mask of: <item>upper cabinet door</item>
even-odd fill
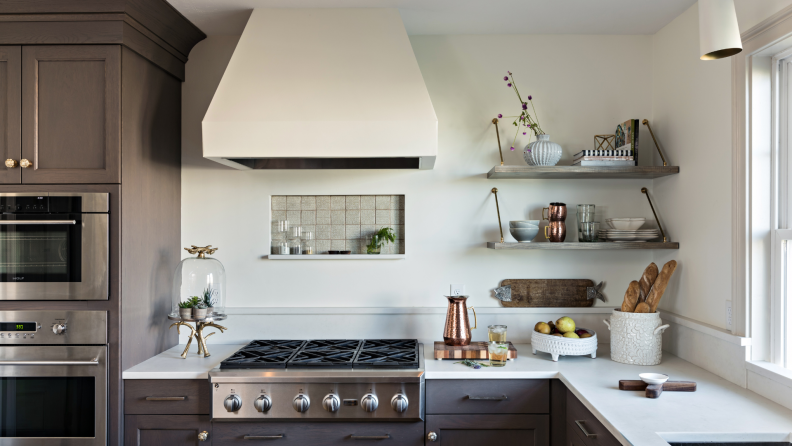
[[[19,184],[21,180],[21,170],[19,163],[21,155],[21,46],[0,46],[0,164],[0,184]]]
[[[121,98],[120,60],[121,47],[117,45],[100,45],[64,46],[26,46],[22,48],[22,136],[22,182],[27,183],[120,183],[121,121]]]

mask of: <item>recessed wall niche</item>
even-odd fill
[[[271,240],[276,241],[286,240],[286,234],[277,231],[277,221],[286,219],[291,226],[300,226],[303,231],[311,231],[315,234],[315,254],[327,254],[331,250],[347,250],[354,254],[367,254],[366,246],[374,234],[384,227],[392,227],[396,235],[396,242],[387,244],[382,247],[381,254],[405,254],[405,195],[312,195],[308,196],[279,195],[271,197]]]

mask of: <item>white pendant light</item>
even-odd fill
[[[729,57],[742,52],[742,46],[738,24],[733,0],[698,0],[700,43],[701,60],[711,60]]]

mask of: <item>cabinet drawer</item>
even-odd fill
[[[607,429],[583,404],[572,392],[567,392],[567,421],[569,428],[577,432],[579,438],[583,440],[587,446],[620,446],[621,444]],[[584,429],[589,435],[588,437],[583,431]],[[572,441],[569,437],[567,441]]]
[[[428,440],[425,445],[466,446],[494,445],[505,446],[549,446],[549,415],[528,415],[502,414],[500,415],[428,415],[426,425],[427,439],[435,437],[434,441]]]
[[[505,413],[516,414],[540,414],[549,413],[550,399],[550,380],[426,380],[426,401],[427,413],[434,414],[457,414],[468,413],[501,414]]]
[[[373,423],[333,422],[317,423],[279,423],[257,422],[248,423],[236,422],[215,422],[213,425],[214,445],[247,445],[256,444],[246,440],[265,441],[274,446],[285,444],[320,446],[382,444],[413,446],[424,446],[424,422],[402,423],[401,422]]]
[[[566,430],[566,442],[571,446],[587,446],[587,445],[581,436],[582,434],[579,428],[573,423],[568,423]]]
[[[210,383],[206,380],[124,380],[124,402],[125,414],[210,414],[211,392]]]

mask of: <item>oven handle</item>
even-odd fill
[[[28,361],[12,360],[0,360],[0,366],[84,366],[99,365],[98,357],[87,361],[72,361],[68,360],[60,361],[56,360],[50,361],[42,361],[32,360]]]
[[[1,220],[0,225],[57,225],[64,224],[73,225],[77,224],[76,220]]]

